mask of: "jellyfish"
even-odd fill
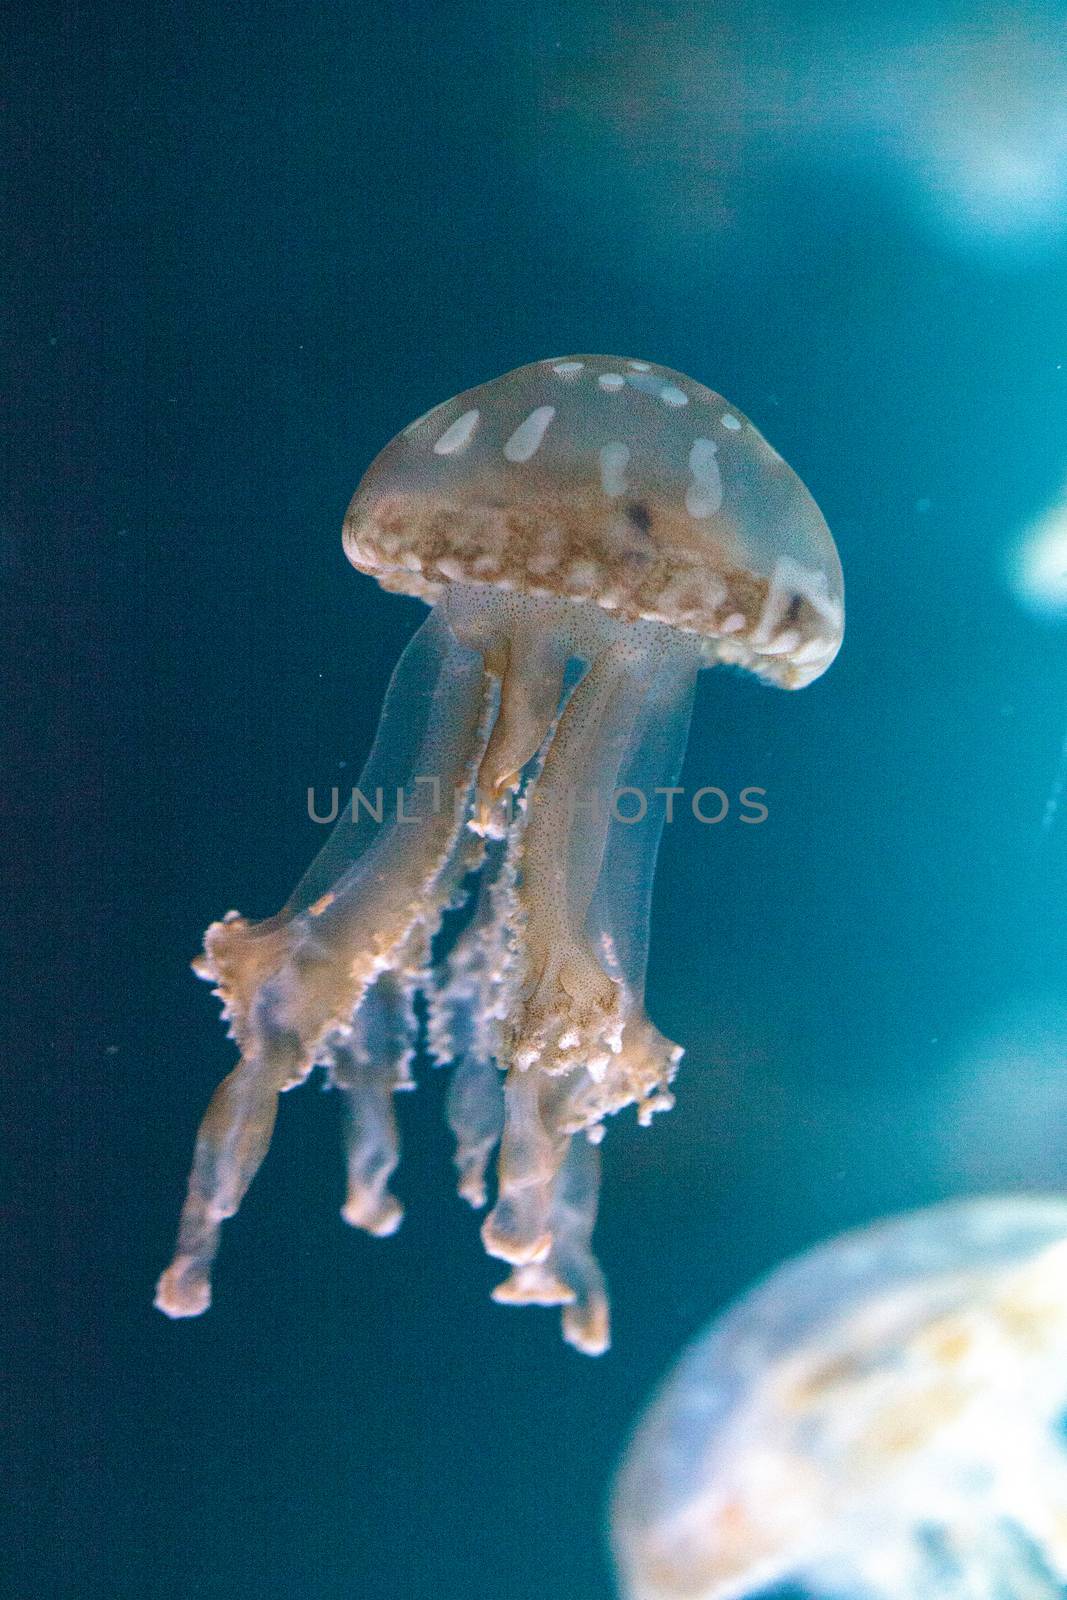
[[[1017,598],[1027,610],[1043,620],[1058,621],[1067,613],[1067,484],[1064,483],[1054,504],[1037,520],[1027,528],[1011,553],[1010,578]]]
[[[1067,1201],[1019,1195],[949,1203],[849,1232],[781,1267],[714,1322],[689,1349],[636,1431],[616,1484],[612,1532],[623,1594],[627,1600],[734,1600],[786,1584],[838,1600],[1059,1600],[1067,1582],[1067,1459],[1062,1420],[1067,1401]]]
[[[1016,597],[1025,610],[1042,622],[1061,623],[1067,614],[1067,484],[1064,484],[1055,503],[1036,521],[1027,528],[1011,553],[1009,570],[1010,578]],[[1048,833],[1056,821],[1067,787],[1067,729],[1065,729],[1050,789],[1043,808],[1042,830]]]
[[[729,662],[783,688],[800,689],[828,668],[842,640],[843,592],[838,554],[820,511],[796,475],[736,408],[689,378],[645,361],[584,355],[537,362],[458,396],[413,422],[371,463],[344,518],[343,548],[356,569],[432,607],[395,668],[369,762],[336,829],[280,913],[256,923],[232,911],[209,927],[195,970],[214,984],[241,1059],[215,1092],[198,1134],[175,1257],[158,1284],[156,1305],[173,1317],[205,1310],[221,1221],[235,1213],[269,1145],[279,1095],[320,1067],[342,1098],[347,1144],[346,1221],[377,1236],[395,1231],[403,1212],[389,1185],[400,1155],[394,1094],[410,1087],[421,1027],[435,1062],[454,1067],[448,1102],[461,1194],[481,1207],[496,1151],[495,1200],[481,1228],[485,1249],[512,1269],[493,1297],[502,1303],[561,1305],[566,1340],[591,1354],[608,1346],[608,1295],[591,1247],[605,1118],[633,1104],[641,1124],[672,1104],[670,1086],[682,1052],[645,1015],[643,996],[651,881],[666,805],[680,767],[699,668]]]

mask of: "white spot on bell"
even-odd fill
[[[624,387],[625,379],[621,374],[614,372],[608,372],[600,375],[597,380],[600,388],[606,391],[616,391]]]
[[[634,360],[628,364],[631,371],[640,372],[646,372],[650,370],[650,363],[647,362]]]
[[[769,641],[762,646],[762,653],[768,655],[785,655],[795,650],[800,643],[801,637],[798,630],[790,628],[781,631]]]
[[[781,624],[792,604],[795,594],[804,595],[804,589],[791,580],[803,570],[790,558],[780,558],[774,566],[759,619],[752,635],[752,642],[766,653],[775,653],[773,641],[776,634],[781,632]]]
[[[721,490],[717,496],[709,490],[708,486],[692,482],[687,488],[685,500],[686,508],[690,516],[696,519],[705,519],[715,514],[721,507]]]
[[[808,664],[814,661],[820,660],[829,653],[830,646],[827,640],[816,635],[792,651],[793,664]]]
[[[740,419],[731,413],[724,413],[721,419],[722,425],[729,430],[734,431],[740,430],[742,426]]]
[[[686,491],[686,509],[693,518],[708,518],[720,510],[723,497],[723,485],[717,457],[717,445],[707,438],[699,438],[694,441],[689,454],[688,463],[693,478]]]
[[[564,361],[553,364],[552,371],[561,377],[570,378],[575,376],[584,370],[584,363],[579,361]]]
[[[464,450],[471,442],[480,418],[480,411],[476,408],[464,413],[451,424],[437,440],[433,447],[434,453],[444,456],[454,455]]]
[[[829,594],[827,574],[823,570],[806,568],[789,557],[781,557],[776,563],[772,574],[771,585],[772,594],[784,594],[788,601],[795,594],[801,595],[833,628],[839,628],[842,620],[841,605]]]
[[[663,383],[660,377],[648,370],[643,370],[639,368],[631,368],[626,379],[632,387],[638,391],[657,399],[662,398]]]
[[[669,406],[677,408],[688,405],[689,401],[688,395],[676,385],[667,384],[660,391],[660,399]]]
[[[601,481],[604,494],[611,498],[616,498],[626,493],[626,484],[625,471],[630,459],[630,449],[622,442],[613,442],[602,447],[599,452],[599,460]]]
[[[504,455],[509,461],[521,463],[530,460],[541,446],[548,428],[555,415],[555,407],[546,405],[537,408],[529,414],[510,436],[504,446]]]

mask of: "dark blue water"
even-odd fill
[[[963,1191],[1062,1183],[1064,989],[1067,817],[1040,827],[1067,718],[1066,635],[1025,615],[1004,579],[1004,551],[1056,495],[1067,464],[1065,249],[1051,222],[1019,240],[937,219],[938,189],[895,177],[883,132],[869,163],[837,160],[849,136],[836,125],[814,139],[739,92],[731,118],[714,120],[724,90],[699,54],[715,31],[697,7],[368,4],[87,6],[71,3],[24,12],[12,44],[19,265],[9,301],[17,406],[4,559],[11,675],[8,1153],[10,1511],[4,1586],[13,1597],[383,1600],[608,1596],[604,1506],[613,1465],[650,1386],[689,1337],[760,1270],[840,1227]],[[284,1100],[273,1151],[222,1248],[214,1309],[199,1322],[170,1324],[151,1309],[152,1283],[169,1252],[197,1117],[233,1057],[208,991],[187,970],[206,924],[231,906],[263,916],[281,904],[321,841],[305,792],[356,775],[394,662],[422,611],[348,568],[338,538],[347,499],[376,449],[428,405],[522,362],[577,349],[647,357],[695,375],[748,413],[810,485],[839,541],[849,597],[845,648],[826,679],[792,697],[724,672],[703,675],[683,783],[768,789],[767,825],[667,828],[655,902],[648,1006],[662,1030],[687,1046],[676,1110],[642,1132],[625,1116],[608,1133],[598,1247],[613,1288],[615,1349],[592,1362],[560,1345],[554,1315],[496,1308],[473,1217],[454,1195],[439,1076],[402,1101],[404,1229],[382,1243],[343,1228],[337,1108],[312,1086]],[[786,4],[722,16],[741,61],[839,34],[835,9]],[[924,7],[900,31],[967,22],[961,7]]]

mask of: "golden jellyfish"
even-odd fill
[[[348,1145],[345,1220],[378,1236],[393,1232],[403,1213],[388,1184],[399,1159],[393,1093],[410,1086],[423,995],[429,1053],[454,1069],[448,1101],[462,1195],[482,1206],[490,1162],[498,1146],[495,1202],[481,1230],[486,1250],[513,1269],[493,1295],[499,1302],[562,1305],[565,1338],[590,1354],[608,1346],[608,1298],[590,1243],[598,1199],[598,1146],[606,1117],[633,1103],[642,1123],[667,1106],[680,1053],[643,1012],[648,909],[665,804],[681,764],[698,669],[729,661],[785,688],[801,688],[827,669],[842,641],[844,591],[836,548],[816,504],[794,473],[738,410],[688,377],[644,361],[584,355],[529,364],[441,405],[405,429],[369,466],[344,519],[346,556],[388,590],[419,596],[433,608],[396,667],[369,762],[335,831],[281,912],[258,923],[232,912],[208,928],[196,971],[214,982],[241,1060],[216,1091],[199,1131],[175,1258],[158,1285],[156,1305],[174,1317],[205,1310],[221,1221],[235,1213],[270,1143],[278,1096],[321,1066],[344,1102]]]
[[[1067,1462],[1062,1423],[1067,1401],[1067,1201],[1018,1195],[950,1203],[850,1232],[784,1265],[722,1315],[694,1342],[639,1426],[620,1473],[612,1514],[615,1549],[624,1600],[739,1600],[787,1583],[832,1600],[1061,1600],[1067,1580]]]

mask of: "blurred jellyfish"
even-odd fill
[[[1062,992],[1039,992],[1013,998],[985,1020],[960,1049],[949,1073],[933,1077],[920,1115],[946,1186],[1020,1184],[1030,1188],[1057,1188],[1067,1183],[1067,1154],[1063,1133],[1067,1122],[1067,996]]]
[[[278,1096],[321,1065],[345,1101],[348,1148],[347,1221],[379,1236],[395,1231],[403,1212],[388,1184],[400,1156],[393,1093],[410,1086],[421,995],[436,1060],[457,1066],[448,1105],[463,1196],[484,1203],[488,1162],[499,1144],[495,1203],[481,1230],[486,1250],[513,1268],[496,1300],[562,1306],[565,1338],[590,1354],[608,1345],[608,1295],[590,1245],[599,1188],[599,1143],[606,1117],[633,1104],[642,1123],[672,1104],[669,1088],[682,1052],[645,1015],[643,998],[649,901],[664,807],[682,760],[698,670],[727,661],[784,688],[800,689],[827,669],[842,642],[843,592],[838,552],[805,486],[741,413],[692,379],[644,361],[582,355],[534,363],[453,399],[411,424],[373,462],[350,505],[342,535],[349,560],[388,589],[418,596],[434,607],[397,666],[370,761],[351,808],[280,913],[256,924],[233,912],[208,928],[197,972],[214,982],[242,1058],[216,1091],[199,1131],[174,1261],[159,1281],[156,1305],[173,1317],[203,1312],[222,1220],[235,1213],[270,1143]],[[435,939],[448,912],[468,918],[446,958]]]
[[[1018,1196],[952,1203],[876,1224],[825,1243],[779,1269],[717,1319],[688,1351],[639,1426],[621,1470],[613,1507],[613,1536],[623,1593],[627,1600],[733,1600],[788,1581],[833,1600],[1054,1600],[1067,1580],[1067,1464],[1061,1420],[1067,1401],[1067,1201]]]
[[[705,236],[733,215],[739,193],[759,192],[760,180],[804,162],[824,171],[846,166],[901,189],[924,226],[959,246],[1028,254],[1061,239],[1067,226],[1067,18],[1057,5],[1006,5],[973,0],[945,19],[944,10],[906,16],[886,7],[853,8],[845,30],[833,12],[774,5],[768,7],[684,7],[658,15],[635,52],[630,12],[609,14],[595,52],[569,69],[563,57],[558,98],[582,124],[585,137],[609,143],[618,160],[618,180],[633,187],[626,223],[635,209],[671,205],[671,226],[655,230],[676,248],[680,228]],[[583,158],[579,172],[603,180],[603,164]]]
[[[930,214],[947,229],[996,244],[1033,243],[1062,237],[1067,219],[1067,19],[1061,9],[1028,4],[1007,6],[978,4],[948,25],[939,24],[908,47],[890,52],[885,63],[900,85],[894,130],[901,159],[922,187]]]
[[[1067,619],[1067,483],[1056,503],[1024,532],[1013,553],[1011,563],[1011,577],[1016,596],[1025,607],[1040,618],[1057,621]]]
[[[1016,597],[1026,609],[1043,621],[1059,623],[1067,617],[1067,484],[1065,484],[1058,501],[1023,533],[1010,557],[1010,576]],[[1058,761],[1043,813],[1042,826],[1045,833],[1051,829],[1059,812],[1067,786],[1067,730],[1065,730]]]

